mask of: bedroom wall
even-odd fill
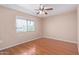
[[[77,43],[77,11],[75,10],[67,13],[66,13],[54,16],[44,18],[43,21],[43,37],[48,38],[55,39],[68,42]]]
[[[6,48],[13,46],[14,46],[21,43],[31,41],[29,40],[40,38],[42,35],[41,25],[41,21],[40,18],[26,14],[21,12],[10,9],[0,6],[0,50]],[[26,18],[27,19],[31,19],[35,21],[36,25],[36,31],[34,32],[24,32],[16,33],[16,16],[22,16]]]
[[[77,13],[77,34],[78,46],[78,54],[79,52],[79,6],[78,4]]]

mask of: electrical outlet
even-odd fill
[[[0,44],[1,43],[4,41],[0,40]]]

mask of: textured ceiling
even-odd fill
[[[38,8],[40,4],[3,4],[5,5],[1,5],[12,9],[13,9],[26,13],[27,13],[34,16],[40,17],[44,17],[56,15],[68,12],[74,10],[76,10],[77,6],[76,4],[43,4],[44,6],[48,8],[49,7],[51,7],[55,10],[47,11],[49,13],[46,15],[37,15],[35,9],[39,9]]]

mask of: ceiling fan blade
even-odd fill
[[[48,9],[44,9],[47,10],[53,10],[53,8],[46,8]]]
[[[40,10],[42,10],[43,12],[44,8],[44,5],[40,4],[39,9]]]

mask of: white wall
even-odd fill
[[[79,52],[79,6],[78,4],[77,13],[77,34],[78,46],[78,54]]]
[[[41,30],[42,32],[41,27],[41,20],[38,18],[34,16],[31,16],[27,14],[17,11],[13,10],[3,7],[0,6],[0,49],[3,49],[8,47],[13,46],[20,43],[29,41],[33,39],[40,38],[42,35],[42,33]],[[16,33],[16,16],[22,16],[26,18],[27,19],[31,19],[35,21],[36,25],[36,31],[34,32],[28,32]]]
[[[76,11],[73,11],[59,15],[54,16],[45,18],[43,20],[43,37],[48,38],[57,39],[58,40],[70,42],[75,43],[77,43],[77,12]]]

